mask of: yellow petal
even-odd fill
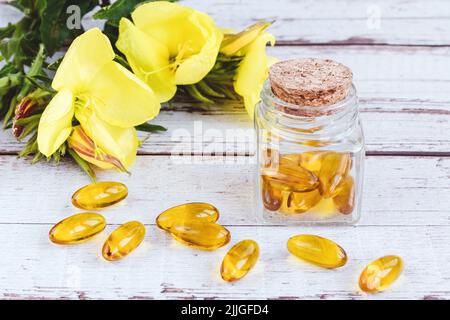
[[[89,88],[86,95],[92,102],[98,116],[111,125],[124,128],[128,128],[136,126],[152,119],[157,116],[160,110],[160,103],[151,89],[136,76],[116,62],[111,62],[104,65],[89,84]]]
[[[204,13],[173,3],[162,1],[157,1],[144,4],[140,6],[131,14],[136,27],[168,48],[170,57],[173,61],[173,69],[176,70],[175,80],[177,85],[185,85],[197,83],[205,77],[213,67],[218,54],[223,36],[222,31],[217,27],[212,19]]]
[[[72,92],[68,90],[62,90],[54,96],[54,97],[47,106],[43,113],[39,123],[37,140],[39,151],[46,156],[49,157],[66,141],[70,134],[72,129],[72,121],[74,113],[74,100]]]
[[[101,151],[116,158],[127,168],[132,165],[135,159],[139,143],[137,137],[136,130],[133,128],[122,128],[111,125],[104,121],[90,108],[77,108],[75,114],[82,127],[84,132],[91,138],[99,149]]]
[[[160,102],[166,102],[173,98],[176,92],[175,76],[170,66],[170,58],[168,49],[157,41],[134,26],[132,22],[124,18],[120,21],[119,36],[116,46],[126,57],[134,73],[151,87]]]
[[[224,38],[222,42],[220,51],[224,54],[231,56],[235,54],[240,50],[254,41],[266,28],[272,24],[272,22],[258,22],[249,27],[243,31],[239,33],[235,34],[225,34]]]
[[[90,81],[103,66],[111,61],[115,58],[115,54],[107,37],[97,28],[93,28],[79,36],[73,41],[55,75],[52,86],[57,92],[65,88],[70,89],[72,92],[77,93],[86,89]]]
[[[216,62],[223,36],[222,32],[215,26],[213,21],[208,15],[198,13],[198,14],[190,16],[192,21],[196,21],[196,25],[201,28],[204,39],[203,45],[198,53],[187,58],[182,62],[180,64],[176,72],[176,83],[182,85],[186,85],[198,83],[200,81],[210,72]]]
[[[260,100],[260,94],[264,83],[268,76],[269,67],[270,63],[273,63],[273,59],[267,57],[266,50],[267,42],[274,46],[275,40],[274,36],[268,33],[262,33],[250,44],[241,50],[244,57],[238,68],[236,79],[234,85],[235,91],[244,98],[245,108],[252,119],[254,115],[254,109],[256,105]]]

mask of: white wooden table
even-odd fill
[[[10,132],[0,132],[0,298],[13,299],[67,298],[72,299],[110,298],[127,299],[205,298],[266,299],[450,299],[450,4],[447,0],[421,1],[403,0],[351,1],[280,0],[276,1],[244,0],[187,0],[185,4],[208,12],[222,25],[239,29],[259,19],[278,20],[271,30],[279,40],[279,45],[269,51],[280,58],[305,57],[328,57],[343,62],[353,69],[361,103],[361,115],[365,129],[367,145],[366,171],[362,220],[354,227],[303,227],[261,226],[256,223],[254,199],[254,147],[252,143],[226,140],[226,131],[233,129],[251,130],[252,126],[241,105],[219,105],[207,108],[198,105],[180,104],[165,108],[154,122],[170,128],[168,132],[152,136],[143,144],[131,177],[110,172],[100,172],[98,178],[122,181],[130,187],[130,197],[121,205],[103,212],[109,224],[106,232],[92,241],[78,246],[64,247],[51,244],[46,234],[55,222],[78,211],[69,204],[72,191],[90,182],[88,178],[67,160],[58,166],[43,163],[31,167],[29,160],[15,158],[21,145],[12,139]],[[228,247],[212,252],[195,251],[175,243],[170,236],[155,227],[155,217],[167,207],[192,201],[205,201],[216,205],[221,211],[221,221],[232,231],[232,243],[248,238],[256,239],[261,247],[261,259],[256,268],[242,281],[232,284],[222,282],[217,269]],[[313,233],[334,239],[344,247],[349,255],[349,264],[338,270],[330,271],[311,266],[291,257],[286,249],[286,240],[298,233]],[[358,274],[369,261],[387,254],[398,254],[404,258],[405,270],[401,278],[383,294],[365,295],[357,287]],[[105,262],[100,255],[101,246],[109,231],[128,220],[140,220],[147,225],[147,236],[144,244],[128,258],[116,263]],[[16,19],[16,13],[0,4],[0,24]],[[181,149],[195,158],[171,159],[170,154]],[[211,148],[227,156],[201,156]],[[182,134],[191,133],[196,140],[190,143]]]

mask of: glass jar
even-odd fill
[[[360,218],[360,212],[364,165],[364,138],[358,112],[358,101],[355,88],[353,85],[344,99],[332,105],[314,106],[301,106],[285,102],[274,95],[269,80],[265,84],[261,96],[262,100],[255,109],[255,123],[257,135],[257,200],[260,216],[265,223],[288,224],[318,223],[353,224]]]

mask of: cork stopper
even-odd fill
[[[335,61],[310,58],[306,59],[300,59],[284,61],[277,63],[271,67],[269,79],[274,95],[285,102],[299,106],[300,107],[295,109],[284,107],[284,112],[301,116],[317,116],[324,115],[334,112],[330,110],[326,111],[319,107],[338,103],[346,98],[352,86],[353,78],[353,73],[349,68]]]

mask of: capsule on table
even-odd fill
[[[145,226],[141,223],[136,221],[132,221],[124,224],[119,227],[114,231],[113,231],[105,242],[102,250],[102,254],[105,259],[110,261],[114,261],[122,259],[138,247],[144,239],[145,235]]]
[[[97,210],[105,208],[113,205],[121,201],[127,197],[128,193],[128,188],[124,184],[117,182],[98,182],[86,186],[80,189],[73,194],[72,198],[72,202],[75,207],[86,210]]]
[[[206,203],[188,203],[174,207],[173,207],[163,212],[157,217],[156,222],[159,228],[164,230],[168,230],[174,223],[182,224],[188,221],[196,220],[206,222],[216,222],[219,218],[219,212],[217,208],[210,204]]]
[[[298,166],[285,165],[281,165],[275,169],[264,169],[262,173],[263,177],[269,180],[272,186],[279,189],[286,191],[301,192],[311,191],[317,188],[319,184],[319,181],[316,175],[309,171],[303,168]]]
[[[83,213],[74,215],[63,220],[56,224],[49,232],[49,238],[53,243],[60,244],[75,244],[85,242],[105,229],[106,225],[105,219],[102,215],[95,213]]]
[[[343,214],[349,214],[353,212],[355,203],[355,186],[353,178],[351,176],[347,176],[342,183],[338,190],[336,195],[333,199],[335,205],[339,212]]]
[[[344,179],[348,174],[351,168],[351,163],[352,163],[350,154],[345,153],[330,152],[323,156],[322,161],[321,168],[319,173],[320,187],[322,194],[325,198],[329,198],[334,196],[338,188]]]
[[[319,236],[311,235],[298,235],[290,238],[288,241],[288,249],[290,253],[299,258],[322,267],[332,269],[341,267],[345,265],[347,261],[347,255],[343,248],[331,240]]]
[[[193,221],[189,221],[181,224],[173,224],[168,230],[174,238],[181,243],[197,249],[208,250],[214,250],[224,246],[231,240],[231,234],[226,228],[216,223],[212,223]]]
[[[221,275],[224,280],[230,282],[238,280],[244,277],[254,266],[257,262],[259,257],[259,246],[255,241],[251,240],[245,240],[238,243],[230,249],[224,258],[221,267]]]
[[[262,198],[264,207],[268,210],[273,211],[277,211],[280,207],[282,203],[283,199],[281,190],[277,189],[273,187],[272,186],[269,180],[263,177],[262,180]]]
[[[372,293],[384,291],[388,287],[399,277],[402,272],[403,268],[403,262],[401,258],[397,256],[389,255],[378,259],[374,261],[367,265],[361,274],[359,281],[359,285],[362,290],[366,292]]]

